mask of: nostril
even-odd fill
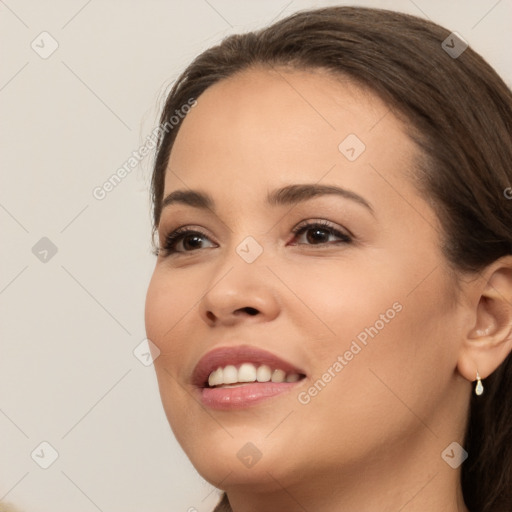
[[[258,314],[258,310],[254,308],[250,307],[245,307],[247,308],[243,308],[247,313],[253,316],[257,314]]]

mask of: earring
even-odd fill
[[[475,394],[478,396],[482,395],[484,391],[484,388],[479,374],[477,369],[476,375],[477,383],[475,387]]]

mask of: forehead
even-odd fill
[[[342,177],[346,184],[375,178],[373,169],[367,165],[372,162],[401,168],[415,150],[402,125],[379,98],[358,86],[345,77],[335,76],[323,70],[301,71],[256,68],[247,70],[213,85],[200,96],[196,107],[191,110],[181,125],[171,153],[165,183],[165,195],[176,188],[206,186],[214,189],[227,184],[245,184],[250,191],[272,180],[276,186],[294,181],[305,182],[318,181],[327,174],[335,181]]]
[[[287,141],[294,142],[297,137],[311,135],[315,133],[329,133],[335,140],[348,128],[363,133],[372,128],[390,110],[379,98],[342,76],[335,76],[323,70],[294,71],[277,68],[256,68],[243,71],[208,88],[198,97],[198,104],[187,116],[180,129],[175,145],[185,142],[193,135],[196,142],[207,144],[223,140],[223,134],[236,137],[233,142],[249,143],[253,136],[259,141],[272,141],[277,134],[281,143]],[[391,115],[387,124],[398,124],[397,120]]]

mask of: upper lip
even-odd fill
[[[304,371],[283,359],[265,350],[252,346],[244,345],[229,347],[222,347],[211,350],[200,359],[193,370],[192,377],[192,383],[199,387],[206,387],[210,373],[220,367],[224,367],[228,365],[236,365],[244,363],[251,363],[257,366],[265,364],[269,366],[273,369],[281,369],[287,373],[295,373],[305,375]]]

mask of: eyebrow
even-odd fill
[[[308,200],[315,197],[325,195],[336,195],[353,201],[367,208],[374,216],[374,210],[371,204],[361,196],[354,192],[334,185],[306,184],[296,184],[283,187],[267,193],[266,203],[270,206],[277,206],[294,205]],[[167,207],[173,204],[181,204],[200,209],[216,211],[216,207],[215,202],[209,194],[194,190],[175,190],[166,196],[162,203],[162,210]]]

